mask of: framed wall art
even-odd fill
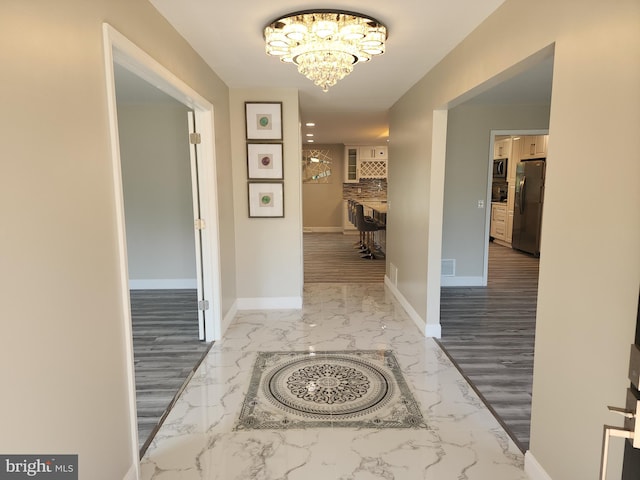
[[[282,102],[245,102],[246,134],[247,140],[282,140]]]
[[[272,143],[268,144],[262,143],[247,143],[248,179],[283,179],[283,147],[282,143]]]
[[[248,182],[249,218],[272,217],[284,217],[283,182],[268,183],[262,182]]]

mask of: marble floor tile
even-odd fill
[[[303,308],[296,311],[259,311],[239,313],[222,340],[213,346],[156,435],[141,462],[142,478],[148,480],[332,479],[345,480],[391,479],[468,480],[524,480],[523,455],[435,342],[422,336],[408,316],[382,284],[352,285],[310,284],[305,286]],[[258,352],[278,351],[393,350],[407,384],[420,408],[428,429],[314,428],[275,430],[234,430],[247,391]]]

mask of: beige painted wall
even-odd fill
[[[640,4],[637,0],[599,1],[541,1],[509,0],[395,104],[391,111],[389,200],[394,208],[388,226],[388,260],[398,266],[398,287],[419,314],[425,312],[427,284],[428,217],[431,213],[426,186],[431,180],[430,171],[439,169],[431,161],[432,112],[453,103],[456,99],[538,51],[555,42],[553,88],[549,128],[549,147],[538,305],[532,423],[531,454],[554,480],[575,479],[588,480],[598,478],[603,423],[622,423],[607,412],[606,405],[624,405],[629,345],[633,340],[640,276],[640,190],[637,185],[640,170],[636,152],[640,150],[640,62]],[[613,478],[618,478],[621,459],[619,447],[612,455]]]
[[[112,177],[102,33],[102,22],[107,21],[215,105],[221,231],[223,296],[227,306],[235,296],[233,217],[224,208],[232,204],[228,117],[228,88],[146,0],[92,0],[29,1],[5,0],[0,5],[0,59],[2,63],[2,89],[0,95],[0,217],[2,221],[0,268],[0,303],[0,376],[6,391],[0,402],[0,450],[4,453],[78,453],[81,477],[96,480],[121,479],[136,460],[129,433],[134,421],[129,415],[125,351],[130,340],[124,336],[117,254],[116,217]]]
[[[148,105],[118,105],[118,126],[120,143],[127,240],[128,273],[131,287],[154,288],[154,281],[162,280],[159,285],[163,288],[185,288],[183,284],[191,284],[191,289],[196,287],[196,258],[193,222],[194,218],[188,136],[187,107],[177,102]]]
[[[444,211],[442,239],[442,258],[456,259],[456,277],[482,277],[484,267],[485,241],[489,234],[486,230],[486,221],[487,209],[477,209],[478,200],[484,200],[486,205],[488,183],[491,130],[547,129],[549,122],[549,105],[467,105],[463,104],[450,110],[448,116],[447,141],[447,154],[445,172]]]
[[[230,94],[232,143],[234,206],[237,249],[241,253],[236,258],[237,281],[237,294],[241,308],[246,303],[265,305],[285,299],[292,301],[300,301],[302,292],[302,217],[301,194],[301,148],[298,94],[296,89],[231,89]],[[248,218],[248,197],[245,116],[244,101],[282,102],[284,182],[284,218]]]
[[[310,148],[324,150],[329,150],[332,160],[331,183],[302,183],[303,205],[303,227],[341,228],[343,224],[343,191],[342,184],[344,180],[344,145],[340,144],[325,145],[303,146],[303,150]]]

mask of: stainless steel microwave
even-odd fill
[[[508,159],[495,159],[493,162],[493,180],[503,180],[507,178],[507,163]]]

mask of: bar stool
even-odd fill
[[[356,220],[356,206],[358,202],[352,199],[348,199],[348,219],[353,226],[357,229]],[[361,250],[365,248],[364,237],[363,232],[359,232],[359,241],[353,244],[355,248]],[[364,218],[369,218],[368,216]]]
[[[361,235],[364,247],[360,252],[365,254],[361,258],[375,259],[375,255],[373,253],[374,246],[373,237],[373,233],[385,228],[369,217],[365,217],[363,206],[357,202],[354,209],[355,215],[355,224]]]

